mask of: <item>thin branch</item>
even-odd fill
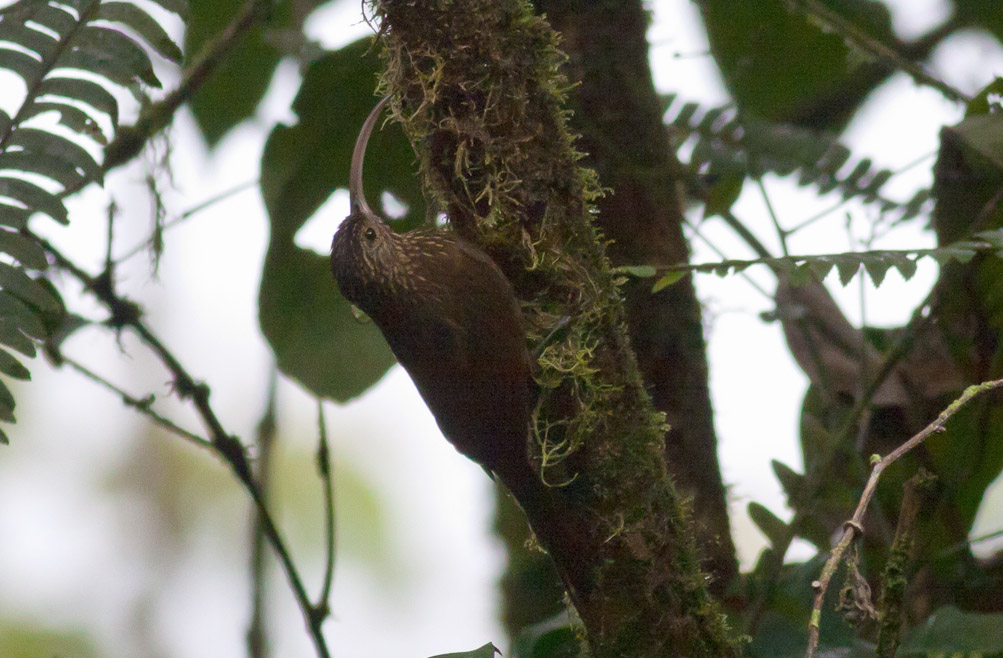
[[[91,276],[70,260],[46,240],[26,229],[24,233],[34,238],[50,254],[56,265],[68,272],[80,281],[90,293],[97,297],[111,312],[110,327],[120,330],[128,327],[155,353],[172,375],[175,391],[182,400],[190,400],[209,432],[212,451],[226,462],[252,499],[258,512],[264,533],[280,561],[294,595],[303,614],[311,639],[320,658],[331,658],[321,630],[321,621],[315,613],[301,578],[288,549],[267,507],[262,491],[254,479],[244,447],[237,437],[227,433],[209,402],[210,390],[206,384],[195,380],[168,348],[143,322],[141,310],[137,304],[117,294],[108,272],[96,277]]]
[[[838,439],[834,440],[834,445],[846,445],[868,408],[874,396],[911,348],[919,330],[927,324],[935,314],[926,310],[932,302],[933,290],[926,298],[920,303],[892,346],[886,351],[881,362],[859,398],[855,402],[846,420]],[[800,529],[803,519],[800,511],[795,511],[795,515],[788,527],[788,531],[773,548],[778,552],[778,560],[765,579],[768,584],[750,607],[749,621],[746,626],[746,632],[752,634],[761,617],[783,564],[784,557],[792,542],[800,533]],[[805,495],[806,500],[815,497],[815,488],[822,486],[824,479],[809,480],[809,484],[814,488]],[[823,473],[828,466],[820,468]]]
[[[163,224],[159,230],[163,232],[180,224],[197,214],[215,205],[259,184],[259,178],[251,181],[247,181],[219,193],[183,212],[177,217]],[[151,239],[147,239],[131,248],[124,254],[115,259],[114,263],[119,264],[146,249],[151,243]]]
[[[200,436],[181,427],[169,419],[154,411],[152,406],[155,401],[155,396],[151,394],[143,398],[136,398],[124,390],[65,354],[60,354],[60,362],[66,364],[87,378],[119,396],[125,405],[135,409],[140,413],[146,416],[155,424],[201,448],[212,449],[211,442]]]
[[[761,177],[757,177],[755,180],[765,203],[767,210],[777,234],[778,240],[781,247],[782,253],[785,257],[790,255],[789,252],[787,242],[788,231],[782,228],[778,218]]]
[[[268,655],[266,617],[266,586],[267,566],[264,558],[265,554],[266,539],[259,513],[253,516],[252,533],[252,547],[250,564],[252,588],[252,612],[247,637],[247,646],[249,658],[264,658]],[[256,443],[258,454],[256,466],[257,478],[263,493],[267,498],[270,487],[270,470],[276,434],[276,401],[278,377],[277,369],[273,366],[269,381],[266,406],[257,427]]]
[[[704,235],[697,226],[688,220],[684,219],[684,224],[695,237],[701,240],[704,244],[724,260],[726,256],[723,250],[720,248]],[[768,299],[773,300],[773,295],[768,292],[759,284],[749,276],[747,272],[744,271],[736,273],[742,278],[759,293]]]
[[[316,613],[326,617],[330,612],[330,595],[333,583],[336,553],[336,536],[335,513],[331,455],[328,441],[322,400],[317,398],[318,416],[317,420],[319,437],[317,455],[317,469],[324,491],[326,565],[322,591],[314,608]]]
[[[107,210],[107,218],[105,268],[106,272],[113,273],[114,269],[114,263],[112,257],[112,253],[114,238],[114,231],[115,219],[117,212],[117,206],[113,199],[109,204]]]
[[[985,392],[1003,387],[1003,379],[970,386],[929,425],[883,458],[872,457],[872,471],[852,517],[844,523],[842,533],[824,567],[818,580],[812,583],[815,594],[809,626],[809,641],[806,654],[807,658],[815,658],[818,648],[821,612],[824,598],[830,582],[843,556],[854,541],[863,534],[863,517],[874,494],[882,472],[901,457],[922,443],[932,434],[943,432],[947,421],[973,398]]]

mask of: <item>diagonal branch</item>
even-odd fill
[[[1003,380],[995,380],[968,387],[960,397],[943,410],[937,418],[922,430],[883,458],[872,457],[872,471],[858,504],[851,518],[844,523],[843,531],[823,569],[819,578],[812,584],[815,591],[809,628],[809,642],[806,654],[807,658],[814,658],[817,654],[819,638],[821,609],[828,586],[843,556],[853,542],[863,534],[862,521],[867,508],[874,494],[882,472],[901,457],[924,442],[932,434],[944,431],[947,421],[974,397],[1003,386]]]
[[[184,367],[173,353],[143,321],[140,306],[117,293],[110,275],[106,272],[96,277],[90,275],[43,238],[26,229],[25,233],[37,241],[49,253],[56,265],[79,280],[88,292],[95,296],[112,313],[108,325],[117,330],[129,329],[136,333],[145,345],[154,352],[171,374],[175,390],[179,397],[192,403],[208,432],[212,451],[228,465],[253,501],[265,536],[279,559],[304,618],[310,636],[319,658],[331,658],[321,630],[322,617],[317,615],[287,546],[267,507],[263,492],[254,477],[243,445],[237,437],[227,433],[209,402],[210,390],[205,383],[197,381]]]

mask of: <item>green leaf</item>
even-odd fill
[[[660,279],[653,284],[651,292],[653,293],[657,293],[676,282],[682,279],[686,274],[686,270],[670,270],[663,275]]]
[[[15,405],[15,401],[9,389],[3,379],[0,379],[0,421],[13,423],[17,421],[14,415]]]
[[[295,4],[290,2],[271,3],[265,25],[253,27],[238,40],[222,64],[197,92],[191,104],[196,120],[209,146],[213,147],[234,126],[252,116],[265,92],[283,52],[278,49],[276,35],[280,34],[287,40],[291,36],[302,40],[302,26],[296,20],[306,16],[313,7],[322,4],[322,0],[304,0]],[[191,12],[187,25],[185,50],[187,68],[206,45],[216,40],[233,18],[246,4],[245,0],[215,0],[190,3]],[[295,55],[302,44],[289,44]]]
[[[37,3],[32,9],[30,19],[35,22],[54,32],[62,38],[66,37],[78,24],[75,16],[71,12],[69,3],[62,3],[63,6],[46,3]]]
[[[26,153],[43,157],[57,158],[69,164],[89,180],[99,181],[103,179],[102,169],[87,150],[67,139],[43,130],[22,127],[15,132],[9,142],[9,146],[22,147]],[[49,174],[40,167],[30,170],[45,175]]]
[[[19,299],[6,291],[0,291],[0,318],[16,327],[29,336],[41,339],[46,337],[48,333],[40,317],[31,309]]]
[[[751,502],[748,506],[748,512],[751,519],[767,538],[771,546],[775,546],[781,544],[788,531],[788,525],[780,519],[764,506],[755,502]]]
[[[59,102],[39,102],[35,101],[22,112],[22,116],[25,120],[47,112],[55,112],[59,114],[60,123],[76,133],[88,136],[103,146],[107,145],[108,140],[101,128],[91,115],[75,106]]]
[[[360,395],[378,381],[396,361],[377,327],[370,322],[361,323],[353,316],[351,304],[338,294],[327,259],[307,250],[299,249],[291,245],[273,242],[266,256],[259,296],[259,320],[262,331],[275,354],[279,369],[319,396],[342,402]]]
[[[48,264],[44,250],[38,242],[17,232],[0,229],[0,251],[8,254],[20,262],[23,266],[40,270],[45,269]]]
[[[734,174],[721,177],[711,186],[705,199],[705,205],[703,215],[704,219],[728,212],[739,197],[742,191],[745,179],[743,175]]]
[[[33,342],[18,329],[17,324],[0,316],[0,344],[6,345],[20,352],[26,356],[33,358],[37,353]]]
[[[805,476],[795,471],[783,463],[777,460],[771,460],[771,466],[789,501],[798,501],[805,491],[806,481]]]
[[[614,272],[627,274],[639,278],[650,278],[657,275],[657,270],[654,266],[648,265],[625,265],[614,268]]]
[[[5,48],[0,43],[0,67],[13,72],[20,76],[28,87],[35,83],[41,75],[43,70],[41,62],[23,52],[12,50]]]
[[[5,196],[20,202],[30,211],[42,212],[63,224],[68,223],[67,212],[60,199],[47,191],[25,180],[0,176],[0,196]],[[22,224],[7,224],[21,229]]]
[[[167,34],[163,27],[147,13],[135,5],[129,3],[112,1],[102,3],[98,11],[97,18],[105,20],[120,23],[132,29],[154,50],[169,61],[180,63],[183,57],[181,50]]]
[[[43,175],[56,182],[65,188],[78,182],[82,179],[81,173],[67,161],[54,156],[23,151],[8,151],[0,153],[0,170],[12,170],[22,172],[30,172]]]
[[[72,42],[72,51],[59,59],[58,66],[69,66],[97,73],[125,87],[131,87],[133,83],[141,81],[154,88],[161,88],[161,83],[153,71],[152,64],[146,52],[130,38],[117,30],[92,25],[82,28]]]
[[[990,102],[990,97],[998,97],[1003,95],[1003,77],[997,76],[994,81],[981,90],[968,104],[966,108],[966,117],[980,115],[989,115],[994,106]]]
[[[965,264],[971,261],[975,255],[975,251],[969,248],[960,247],[953,245],[947,246],[929,251],[929,255],[935,259],[942,266],[954,261]]]
[[[930,654],[997,654],[1003,652],[1003,635],[1000,631],[1003,626],[1003,613],[983,614],[962,611],[954,606],[944,606],[934,611],[923,625],[912,629],[906,634],[899,651],[900,655],[921,653]]]
[[[917,264],[915,259],[905,257],[896,261],[895,264],[896,269],[898,270],[905,281],[909,281],[915,274],[917,270]]]
[[[20,23],[8,20],[4,20],[0,25],[0,41],[6,41],[17,44],[36,53],[40,59],[45,60],[51,55],[58,42],[49,35]]]
[[[550,618],[521,629],[513,642],[512,651],[513,658],[577,658],[580,653],[580,643],[567,612],[561,612]]]
[[[864,256],[862,260],[865,269],[876,287],[880,287],[883,282],[888,270],[893,264],[890,259],[879,256]]]
[[[26,368],[13,356],[7,351],[0,349],[0,371],[12,377],[23,380],[30,380],[31,376],[30,371]]]
[[[987,168],[987,163],[991,163],[990,167],[997,172],[1003,170],[1003,112],[983,115],[975,115],[966,117],[961,123],[951,127],[944,128],[944,131],[952,133],[960,138],[961,142],[967,147],[966,161],[975,172],[984,172]]]
[[[869,87],[862,84],[844,88],[860,69],[854,65],[850,49],[843,37],[824,29],[800,13],[791,13],[783,0],[758,0],[754,2],[734,2],[730,0],[703,0],[700,5],[711,50],[730,92],[743,110],[770,120],[837,129],[848,119],[864,99]],[[838,10],[851,21],[881,40],[894,38],[889,12],[881,3],[867,0],[846,0],[838,4]]]
[[[817,258],[810,258],[806,260],[807,266],[818,281],[823,281],[831,271],[835,264],[834,261],[826,257],[821,257]]]
[[[51,76],[47,76],[45,80],[39,86],[39,99],[46,99],[50,96],[77,101],[83,103],[108,116],[113,124],[118,124],[118,105],[115,97],[102,86],[96,82],[89,80]]]
[[[840,281],[843,286],[847,286],[860,267],[860,259],[856,255],[848,254],[834,257],[839,275]]]
[[[459,652],[444,654],[433,656],[430,658],[493,658],[501,653],[493,644],[489,643],[475,650],[467,652]]]
[[[43,311],[59,312],[62,308],[62,304],[44,285],[28,276],[23,270],[4,263],[0,262],[0,286],[4,290],[37,307]]]

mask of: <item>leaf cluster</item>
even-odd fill
[[[40,213],[64,225],[69,219],[62,199],[90,183],[103,181],[101,154],[118,127],[120,96],[130,96],[138,104],[146,101],[146,89],[161,87],[152,62],[158,57],[177,64],[182,52],[161,25],[162,15],[151,14],[151,7],[118,0],[20,0],[0,12],[0,69],[17,77],[24,91],[19,101],[0,108],[0,333],[0,345],[32,358],[35,354],[35,342],[49,337],[62,321],[63,307],[58,292],[41,276],[48,263],[42,247],[23,232],[30,217]],[[10,351],[0,349],[0,372],[18,379],[29,379],[30,373]],[[0,420],[14,422],[14,399],[5,383],[0,382]],[[188,9],[184,0],[154,0],[158,11],[182,18]]]
[[[686,145],[689,152],[687,161],[692,191],[708,203],[705,216],[726,212],[738,196],[745,178],[759,179],[768,174],[784,177],[796,176],[798,186],[812,186],[821,194],[837,191],[844,200],[857,199],[876,206],[881,213],[893,216],[898,222],[914,218],[927,208],[931,195],[928,189],[919,190],[907,201],[898,201],[884,194],[884,186],[894,175],[893,171],[876,166],[870,158],[855,158],[850,150],[831,134],[794,125],[779,123],[738,111],[734,106],[705,107],[698,103],[682,101],[676,93],[665,98],[669,114],[669,124],[678,146]]]

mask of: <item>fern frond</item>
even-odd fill
[[[1003,258],[1003,229],[976,233],[972,238],[936,248],[893,250],[877,250],[816,255],[801,255],[743,260],[725,260],[705,263],[676,265],[665,268],[655,268],[647,266],[625,266],[617,268],[618,272],[641,278],[660,277],[653,286],[654,293],[679,280],[688,272],[713,273],[721,277],[741,272],[754,265],[765,265],[776,272],[785,274],[794,285],[806,282],[812,278],[823,280],[833,269],[837,270],[841,285],[847,285],[862,268],[876,286],[880,286],[889,270],[895,268],[907,282],[916,273],[918,260],[927,256],[942,265],[952,262],[967,263],[980,253]]]
[[[21,0],[0,11],[0,68],[20,78],[25,90],[19,105],[0,109],[0,345],[32,358],[35,353],[34,341],[48,337],[53,316],[62,312],[62,302],[40,274],[47,264],[44,251],[36,242],[20,233],[31,216],[41,213],[63,224],[69,220],[62,196],[103,178],[102,149],[117,130],[120,112],[115,90],[123,90],[142,102],[146,88],[161,86],[153,68],[152,52],[171,62],[180,63],[182,52],[145,5],[118,0]],[[0,348],[0,373],[26,380],[31,374],[9,351]],[[0,420],[13,422],[14,397],[0,380]],[[187,9],[185,0],[153,0],[162,10],[183,17]],[[0,444],[7,438],[0,430]]]
[[[741,116],[731,107],[705,108],[695,102],[681,102],[674,93],[665,98],[671,115],[670,124],[679,144],[691,140],[695,141],[689,161],[690,170],[695,174],[709,174],[758,178],[769,172],[784,177],[798,174],[797,183],[802,186],[813,185],[823,194],[837,189],[845,199],[858,198],[877,205],[883,213],[897,212],[899,222],[919,215],[930,196],[929,190],[921,190],[905,203],[882,195],[882,188],[894,174],[890,170],[876,167],[870,159],[854,160],[851,151],[831,136],[799,127],[779,124],[749,116]]]

